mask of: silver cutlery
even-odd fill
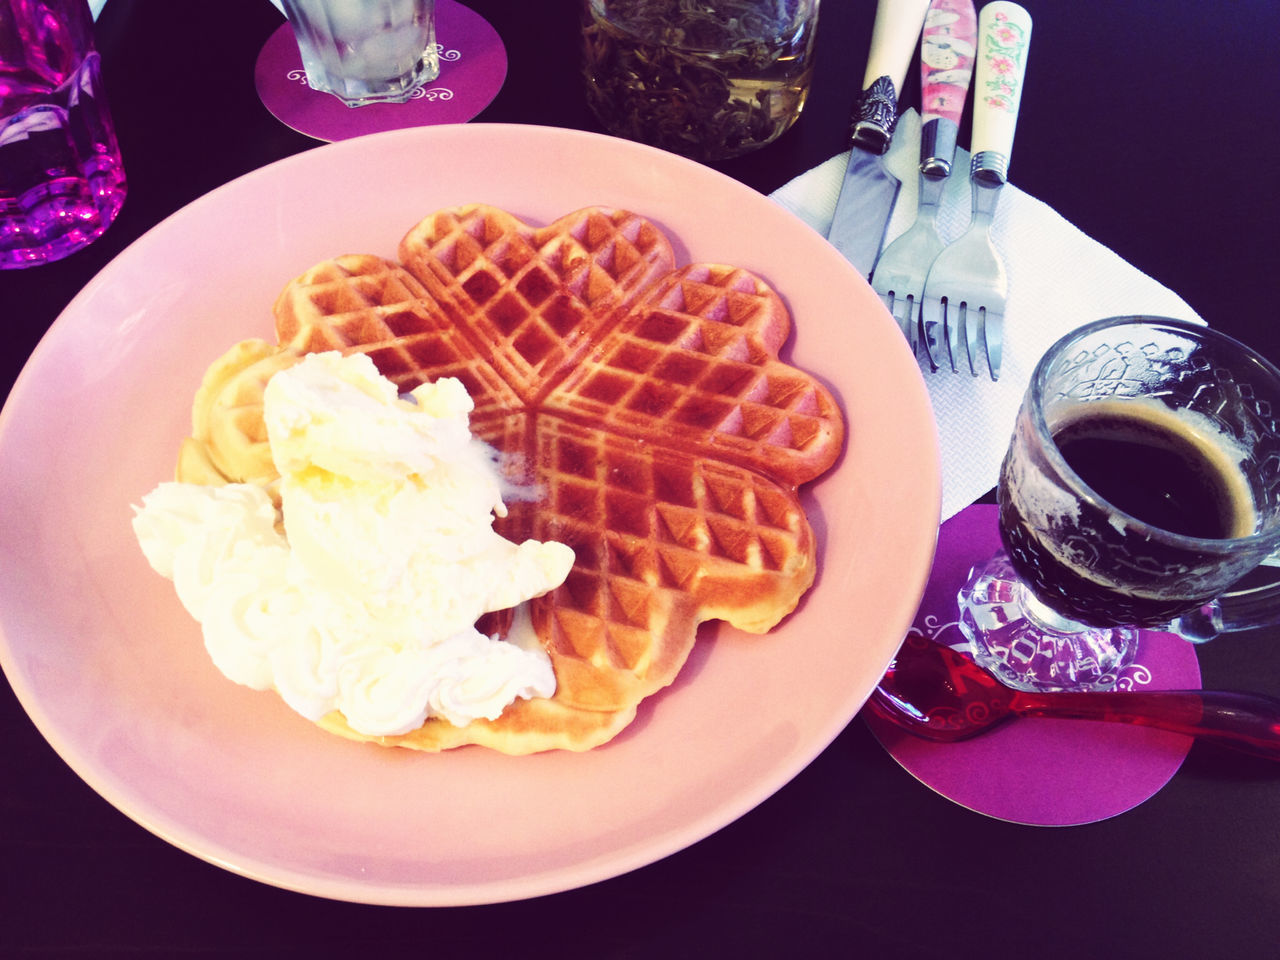
[[[869,276],[878,254],[902,183],[883,163],[898,119],[898,96],[922,26],[929,0],[879,0],[861,93],[855,105],[852,118],[850,158],[827,238],[863,276]]]
[[[953,372],[958,371],[962,344],[970,374],[977,376],[980,344],[992,379],[998,380],[1002,355],[1004,313],[1008,295],[1008,279],[1003,260],[991,241],[990,227],[1007,173],[1022,91],[1032,19],[1024,8],[1006,0],[995,0],[982,8],[978,25],[978,50],[974,81],[974,104],[971,165],[972,221],[963,235],[939,254],[928,270],[922,300],[922,337],[931,364],[937,369],[942,339],[946,344],[948,361]]]
[[[919,310],[926,272],[944,246],[936,222],[940,200],[952,168],[959,125],[973,69],[977,35],[977,17],[972,0],[934,0],[926,14],[920,49],[922,118],[917,215],[912,226],[881,251],[870,280],[915,352],[918,346]]]

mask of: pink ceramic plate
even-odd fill
[[[407,129],[321,147],[250,173],[191,204],[134,243],[79,294],[33,354],[0,419],[0,662],[34,723],[79,776],[127,815],[173,844],[222,867],[276,885],[327,897],[388,904],[453,905],[518,899],[573,888],[645,865],[701,839],[755,807],[805,767],[856,715],[910,625],[929,571],[939,515],[940,479],[933,420],[920,372],[893,322],[865,283],[821,237],[763,196],[707,168],[643,146],[581,132],[527,126],[471,125]],[[644,704],[636,723],[611,744],[589,753],[508,758],[474,747],[439,756],[382,749],[330,737],[290,712],[275,696],[235,686],[215,671],[169,583],[150,572],[130,532],[131,504],[172,472],[177,445],[189,428],[189,401],[208,362],[241,337],[272,336],[271,304],[285,282],[321,259],[352,251],[394,255],[400,235],[432,209],[474,201],[494,203],[538,223],[594,202],[641,211],[670,232],[681,256],[753,267],[781,291],[796,318],[790,360],[826,379],[848,413],[850,441],[837,467],[806,493],[808,512],[820,538],[820,580],[796,613],[765,638],[709,627],[677,684]]]

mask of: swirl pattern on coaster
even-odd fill
[[[1193,741],[1184,735],[1129,725],[1082,720],[1018,719],[973,739],[947,744],[920,739],[864,708],[861,715],[886,750],[909,773],[936,792],[962,806],[991,817],[1028,825],[1063,826],[1099,821],[1125,812],[1156,794],[1179,769]],[[941,526],[933,571],[909,636],[963,649],[968,643],[957,625],[955,595],[973,565],[985,560],[1000,547],[996,506],[977,503],[958,513]],[[1201,681],[1195,646],[1171,634],[1144,630],[1135,662],[1124,669],[1117,683],[1119,689],[1198,689]]]
[[[336,141],[381,131],[416,126],[468,122],[484,110],[499,92],[505,80],[508,64],[505,46],[494,28],[480,15],[453,0],[436,0],[436,29],[440,76],[416,90],[405,103],[375,103],[352,109],[331,95],[310,88],[291,26],[286,22],[273,32],[259,54],[255,69],[255,85],[262,103],[280,121],[306,135],[325,141]]]

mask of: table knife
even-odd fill
[[[879,0],[861,92],[855,104],[851,122],[851,155],[827,239],[865,276],[869,276],[879,253],[901,183],[885,166],[884,161],[897,120],[899,91],[922,30],[929,0]]]

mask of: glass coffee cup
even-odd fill
[[[1013,687],[1038,690],[1106,689],[1134,658],[1140,628],[1159,628],[1200,643],[1224,632],[1280,622],[1280,585],[1233,592],[1234,585],[1280,550],[1280,370],[1244,344],[1201,325],[1154,317],[1118,317],[1091,323],[1067,335],[1050,348],[1032,375],[1001,470],[998,492],[1002,552],[974,573],[960,593],[961,625],[977,659]]]

